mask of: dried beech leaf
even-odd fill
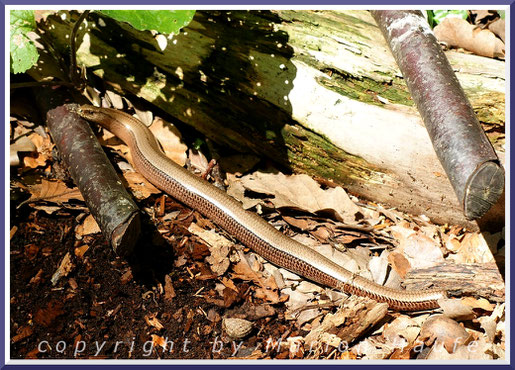
[[[156,117],[150,128],[152,132],[159,141],[166,155],[175,162],[182,166],[186,163],[187,146],[182,141],[182,137],[180,133],[174,125],[158,117]]]
[[[489,23],[488,29],[501,38],[502,41],[505,42],[505,32],[506,28],[505,21],[504,19],[498,19],[490,24]]]
[[[10,146],[10,166],[19,166],[20,162],[18,153],[30,153],[36,151],[36,147],[32,141],[26,136],[22,136],[12,144]]]
[[[411,268],[416,269],[427,268],[444,262],[443,254],[437,242],[423,234],[419,232],[410,235],[402,241],[397,250],[398,252],[402,252],[409,262]]]
[[[66,202],[73,199],[83,201],[83,198],[78,188],[74,188],[70,189],[64,182],[60,181],[50,181],[43,179],[40,184],[37,184],[29,187],[31,192],[31,196],[26,202],[29,203],[33,200],[43,200],[49,202],[58,203],[58,204]]]
[[[303,231],[311,230],[310,226],[312,226],[310,222],[307,219],[297,218],[289,216],[283,215],[282,218],[289,224]]]
[[[360,212],[360,208],[351,200],[343,188],[339,187],[323,190],[317,182],[307,175],[303,174],[299,175],[287,176],[281,173],[276,174],[256,172],[241,178],[242,183],[247,190],[262,194],[271,195],[275,197],[270,200],[276,208],[280,208],[284,207],[314,213],[330,213],[335,219],[349,223],[355,223],[356,218],[356,214]]]
[[[233,242],[218,234],[215,229],[209,230],[205,230],[201,228],[193,222],[188,229],[188,231],[205,241],[211,254],[205,259],[210,265],[212,271],[219,276],[223,275],[227,270],[230,264],[228,256],[231,248],[233,246]]]
[[[411,270],[411,266],[410,263],[406,257],[401,253],[397,252],[393,252],[388,255],[388,260],[393,269],[394,269],[401,278],[404,278],[409,271]]]
[[[475,232],[473,233],[466,233],[461,242],[456,254],[452,255],[450,258],[457,263],[485,263],[492,262],[495,260],[489,245],[483,234]]]
[[[47,161],[51,160],[51,154],[53,145],[49,137],[43,137],[36,133],[34,133],[29,136],[29,138],[37,149],[37,156],[35,157],[25,156],[23,162],[26,167],[34,168],[46,165]]]
[[[489,342],[493,342],[495,338],[497,325],[496,321],[491,317],[489,316],[483,316],[478,318],[478,320],[482,328],[485,332],[489,341]]]
[[[139,173],[132,171],[126,171],[122,173],[124,178],[127,182],[127,184],[132,193],[139,199],[144,199],[148,198],[151,194],[158,194],[162,192],[155,187]]]
[[[473,308],[477,308],[492,312],[495,309],[495,305],[490,303],[490,302],[483,298],[475,299],[477,298],[471,297],[464,297],[463,299],[462,297],[462,302],[466,305],[467,305]]]
[[[434,28],[434,33],[438,40],[446,43],[453,47],[460,47],[473,52],[478,55],[490,57],[497,57],[504,58],[505,52],[505,45],[501,40],[495,37],[494,33],[489,30],[482,29],[469,23],[465,20],[456,18],[447,18]]]
[[[265,299],[271,303],[279,303],[279,295],[277,285],[273,279],[273,275],[266,279],[259,273],[253,270],[249,264],[244,254],[239,250],[240,261],[233,266],[234,273],[233,278],[239,278],[239,279],[252,281],[257,284],[261,288],[256,290],[255,294],[257,298],[258,297]]]
[[[227,193],[229,195],[242,203],[242,207],[245,209],[249,209],[254,207],[260,203],[261,203],[261,199],[257,199],[251,198],[245,196],[245,188],[241,182],[239,178],[238,178],[233,174],[227,173],[226,175],[228,184]]]
[[[443,343],[444,346],[448,353],[454,353],[459,346],[468,344],[473,339],[472,335],[467,332],[464,327],[460,325],[455,321],[443,315],[434,315],[424,322],[421,331],[419,339],[423,341],[428,345],[432,345],[435,341]]]
[[[34,321],[38,324],[49,328],[56,318],[64,314],[63,305],[64,303],[61,301],[53,300],[48,302],[47,306],[38,310],[34,316]]]
[[[368,269],[369,269],[375,282],[381,285],[383,285],[386,280],[388,269],[388,254],[389,254],[386,250],[379,256],[375,256],[371,258],[368,265]]]
[[[476,316],[471,306],[464,304],[463,300],[459,299],[443,299],[438,301],[439,305],[443,310],[444,315],[450,318],[458,321],[469,320],[475,318]]]
[[[209,164],[209,162],[204,154],[200,151],[189,149],[189,154],[188,156],[191,167],[196,170],[201,174],[203,174],[207,171]]]
[[[111,106],[116,109],[118,109],[120,110],[124,108],[123,100],[121,95],[118,94],[111,90],[107,90],[106,93],[106,95],[108,99],[111,103]]]
[[[456,350],[452,352],[449,352],[444,343],[439,342],[434,345],[426,360],[437,360],[441,361],[446,360],[492,360],[493,358],[491,353],[493,348],[491,343],[488,343],[483,336],[478,339],[470,342],[466,345],[457,346]]]
[[[415,320],[407,316],[400,316],[393,321],[387,325],[382,334],[386,342],[393,347],[398,348],[402,348],[413,344],[418,336],[420,332],[420,327]]]
[[[90,214],[83,220],[82,224],[79,225],[76,229],[76,235],[80,237],[101,232],[100,228],[92,215]]]

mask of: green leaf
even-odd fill
[[[429,24],[431,28],[434,28],[435,24],[434,20],[434,16],[433,11],[429,10],[426,11],[428,24]]]
[[[139,30],[154,30],[163,33],[172,33],[177,34],[179,31],[190,23],[195,13],[194,10],[119,10],[102,10],[101,13],[117,20],[129,23],[135,28]]]
[[[505,10],[499,10],[497,11],[500,16],[501,19],[505,19]]]
[[[466,19],[468,18],[468,11],[466,10],[433,10],[433,21],[437,24],[441,23],[444,19],[450,17]]]
[[[14,73],[21,73],[31,68],[37,62],[39,55],[35,46],[28,36],[28,32],[35,30],[36,26],[33,10],[12,10],[10,13],[10,49],[11,71]]]

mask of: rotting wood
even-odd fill
[[[474,296],[483,297],[495,302],[504,302],[505,298],[505,287],[504,280],[500,273],[496,263],[456,264],[445,263],[425,269],[420,269],[409,271],[403,283],[408,290],[423,290],[429,287],[436,286],[447,291],[453,296]]]

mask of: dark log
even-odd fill
[[[94,134],[88,122],[83,119],[75,113],[76,106],[72,104],[63,104],[68,94],[61,89],[59,91],[47,89],[38,92],[38,100],[42,109],[46,114],[46,121],[53,139],[65,164],[69,170],[72,178],[82,194],[91,213],[99,225],[102,232],[116,253],[122,256],[127,256],[132,253],[140,233],[140,221],[139,210],[132,198],[125,189]]]
[[[451,66],[437,40],[420,11],[377,10],[371,12],[385,37],[404,77],[405,81],[423,119],[437,155],[445,170],[468,219],[477,219],[484,215],[499,199],[504,189],[504,171],[494,150],[479,122]]]

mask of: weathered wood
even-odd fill
[[[223,11],[198,12],[190,25],[168,42],[162,51],[152,33],[136,31],[129,26],[92,14],[78,54],[81,63],[115,89],[134,94],[201,132],[217,143],[240,151],[257,153],[295,171],[330,179],[356,194],[412,213],[425,214],[435,221],[463,224],[475,229],[478,225],[465,220],[453,190],[435,154],[428,136],[395,63],[379,30],[368,12],[362,11]],[[480,120],[496,125],[504,125],[504,62],[450,52],[448,56]],[[48,17],[47,37],[51,37],[56,49],[66,53],[71,22],[69,17]],[[494,222],[504,224],[504,213],[494,213]]]
[[[419,269],[408,273],[404,281],[404,284],[408,290],[420,291],[433,286],[446,290],[453,296],[470,296],[483,297],[495,302],[504,302],[505,298],[505,287],[504,280],[500,273],[496,263],[483,263],[481,264],[442,264],[426,269]]]
[[[352,343],[366,333],[371,328],[383,319],[386,315],[388,311],[388,305],[385,303],[377,303],[376,301],[366,298],[354,296],[350,296],[334,314],[326,314],[321,324],[311,331],[305,338],[305,348],[312,350],[318,347],[319,349],[326,345],[330,345],[337,348],[345,347]]]

